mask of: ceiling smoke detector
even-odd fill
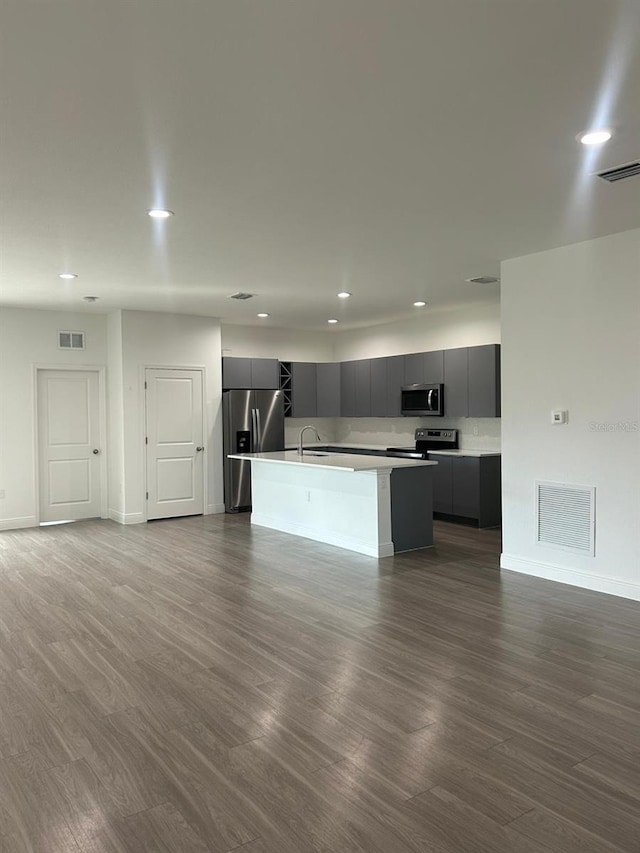
[[[247,300],[253,298],[254,294],[243,292],[237,292],[230,295],[229,298],[239,300]]]
[[[480,276],[467,279],[465,280],[469,283],[480,284],[493,284],[499,282],[499,278],[492,276]]]

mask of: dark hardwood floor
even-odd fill
[[[268,530],[250,529],[248,516],[209,516],[124,528],[110,522],[93,522],[0,534],[0,850],[4,853],[189,853],[237,851],[241,853],[412,853],[603,853],[640,850],[640,604],[498,571],[498,534],[436,523],[437,547],[379,561]]]

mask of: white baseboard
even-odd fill
[[[220,514],[225,512],[225,507],[224,502],[220,504],[208,504],[206,510],[205,515],[213,514]]]
[[[634,600],[640,600],[640,585],[589,574],[547,563],[527,559],[508,554],[502,554],[500,561],[501,569],[512,571],[603,593],[617,596]]]
[[[30,516],[26,517],[14,518],[0,520],[0,531],[33,527],[37,526],[37,521],[35,516]]]
[[[117,523],[125,525],[145,523],[145,519],[143,513],[132,513],[126,514],[114,509],[109,509],[109,518]]]
[[[258,515],[253,511],[251,518],[251,525],[261,526],[343,548],[376,558],[392,556],[394,552],[394,547],[392,542],[373,545],[348,537],[337,536],[330,531],[319,532],[312,528],[286,521],[266,515]]]

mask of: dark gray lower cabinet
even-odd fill
[[[445,416],[454,417],[468,417],[468,348],[463,348],[444,350],[444,404]]]
[[[501,522],[501,456],[471,457],[453,457],[430,454],[428,458],[439,463],[434,471],[434,485],[433,506],[434,512],[446,515],[475,520],[480,528],[498,526]]]
[[[378,358],[370,360],[370,417],[387,417],[387,376],[388,358]]]
[[[317,363],[317,417],[335,417],[340,416],[340,398],[341,378],[340,363]]]

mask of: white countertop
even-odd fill
[[[467,449],[458,449],[456,450],[433,450],[427,451],[431,454],[465,457],[501,456],[501,450]],[[389,445],[363,444],[351,442],[337,441],[324,441],[319,443],[315,443],[316,447],[326,446],[351,448],[360,450],[385,451]],[[305,449],[313,450],[314,443],[304,444]],[[295,445],[290,448],[295,450]]]
[[[228,458],[242,460],[267,462],[271,463],[323,468],[356,472],[403,468],[436,466],[437,462],[422,460],[355,455],[343,453],[312,455],[315,451],[311,450],[300,456],[293,449],[268,453],[240,454],[229,454]]]

